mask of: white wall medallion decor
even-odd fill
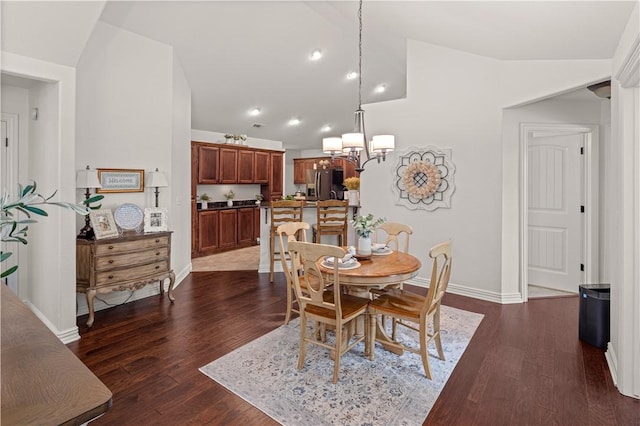
[[[455,167],[451,159],[451,148],[444,149],[431,146],[421,148],[411,147],[404,151],[397,153],[397,161],[392,171],[392,189],[397,198],[395,204],[404,206],[411,210],[420,209],[432,211],[440,207],[449,208],[451,197],[455,189],[454,177]]]

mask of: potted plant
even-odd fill
[[[255,202],[258,207],[263,199],[263,195],[261,194],[256,194],[255,196],[256,202]]]
[[[207,209],[208,207],[208,203],[211,199],[211,198],[208,194],[204,193],[199,196],[200,203],[201,201],[201,209]]]
[[[227,205],[230,207],[234,206],[233,205],[233,201],[232,201],[235,197],[235,192],[234,194],[233,190],[229,190],[228,192],[224,194],[224,195],[227,200]]]
[[[343,185],[349,190],[348,195],[349,205],[354,206],[359,206],[359,199],[360,177],[349,177],[344,180]]]
[[[371,234],[376,228],[379,225],[386,220],[382,218],[375,219],[373,215],[369,213],[365,216],[359,214],[351,223],[358,237],[358,254],[367,255],[371,254]]]

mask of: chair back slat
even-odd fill
[[[433,265],[430,284],[423,308],[427,313],[438,308],[448,286],[451,270],[452,259],[451,257],[452,241],[446,241],[436,245],[429,250],[429,255],[433,260]]]

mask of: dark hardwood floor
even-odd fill
[[[153,297],[98,312],[92,329],[85,327],[86,316],[78,318],[81,340],[67,345],[114,393],[112,409],[91,424],[137,425],[144,424],[176,424],[275,425],[275,421],[199,372],[198,368],[281,325],[284,317],[285,297],[284,275],[276,274],[275,284],[269,284],[268,274],[258,274],[254,271],[192,273],[175,291],[176,303],[171,305],[166,297]],[[602,351],[578,340],[578,298],[540,299],[517,305],[502,305],[446,294],[444,304],[484,314],[484,319],[425,422],[432,425],[640,425],[640,401],[620,395],[613,385]]]

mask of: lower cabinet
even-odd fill
[[[246,247],[257,244],[257,237],[259,237],[259,208],[255,207],[241,207],[228,209],[199,211],[197,223],[198,230],[197,235],[197,251],[191,255],[194,257],[203,256],[242,247]],[[258,228],[256,237],[256,224]]]

